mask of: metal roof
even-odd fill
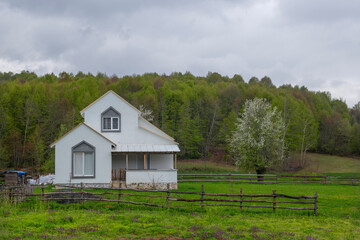
[[[162,145],[144,144],[117,144],[116,149],[111,152],[152,152],[167,153],[180,152],[179,146],[175,144],[171,145]]]

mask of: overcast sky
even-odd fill
[[[94,73],[101,72],[110,75],[115,74],[119,76],[137,74],[148,72],[167,73],[189,71],[197,76],[205,76],[210,71],[231,77],[235,74],[240,74],[247,81],[253,76],[260,78],[266,75],[270,77],[277,87],[283,84],[304,85],[311,90],[329,91],[334,98],[342,98],[351,107],[360,100],[360,1],[356,0],[241,0],[202,0],[162,0],[125,1],[117,0],[64,0],[60,1],[50,0],[0,0],[0,72],[19,72],[23,70],[33,71],[40,75],[53,72],[57,74],[63,71],[76,73],[80,71]]]

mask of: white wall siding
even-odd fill
[[[81,183],[81,182],[88,183],[110,183],[111,179],[111,143],[107,140],[84,125],[81,125],[75,129],[61,139],[56,143],[55,150],[55,183],[58,184]],[[95,147],[95,178],[71,178],[72,174],[72,147],[83,141],[85,141]]]
[[[177,183],[177,170],[127,170],[126,173],[126,185],[143,183],[147,184],[168,183]]]
[[[151,164],[151,169],[172,169],[174,168],[173,163],[173,154],[150,154],[151,161],[150,166]]]
[[[112,140],[117,137],[122,138],[126,135],[133,132],[134,130],[138,128],[138,117],[139,113],[127,103],[119,99],[115,94],[110,92],[92,105],[88,109],[84,110],[84,122],[88,125],[93,128],[100,133]],[[117,132],[101,132],[101,114],[111,106],[112,107],[121,114],[120,124],[120,134]]]

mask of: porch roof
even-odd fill
[[[117,148],[111,152],[143,152],[143,153],[148,152],[157,153],[155,152],[162,153],[169,153],[180,152],[180,150],[177,144],[169,145],[163,145],[145,144],[117,144],[116,147]]]

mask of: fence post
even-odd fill
[[[119,186],[118,200],[118,205],[120,205],[121,193],[122,187],[122,183],[120,183]]]
[[[277,211],[276,210],[276,190],[273,190],[273,212]]]
[[[41,197],[43,202],[44,200],[44,183],[40,184],[43,186],[41,186],[42,192],[42,196]]]
[[[203,202],[204,196],[204,186],[202,183],[202,185],[201,189],[202,187],[201,192],[201,208],[203,209],[204,208],[203,204],[204,206]]]
[[[242,189],[241,187],[240,189],[240,209],[242,209],[243,200]]]
[[[278,175],[276,175],[276,184],[278,184]]]
[[[325,186],[327,183],[327,176],[326,175],[324,176],[325,180]]]
[[[170,206],[170,185],[168,182],[167,187],[167,203],[166,207],[169,208]]]
[[[81,205],[83,205],[84,194],[83,193],[83,182],[81,182],[81,201],[80,199]]]
[[[9,202],[12,203],[13,203],[14,199],[13,201],[14,197],[13,195],[14,193],[13,189],[15,188],[11,187],[9,189]]]
[[[314,196],[315,197],[314,202],[314,214],[317,215],[317,206],[318,198],[317,191]]]
[[[352,185],[354,185],[354,177],[352,177]]]

